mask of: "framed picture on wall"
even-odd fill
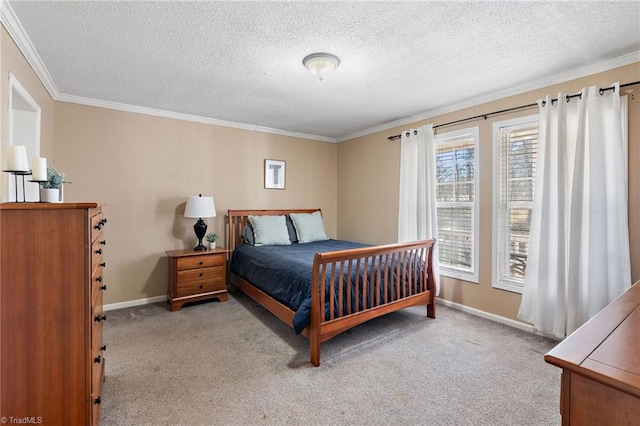
[[[286,177],[285,168],[285,161],[265,159],[264,162],[264,187],[267,189],[285,189],[285,175]]]

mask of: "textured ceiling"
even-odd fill
[[[631,54],[640,59],[640,2],[230,2],[216,2],[8,1],[61,99],[78,97],[251,125],[341,140],[391,122],[470,101],[593,64]],[[342,61],[337,71],[323,82],[315,80],[301,64],[307,54],[324,51],[337,55]]]

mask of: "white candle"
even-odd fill
[[[23,171],[28,172],[29,170],[28,159],[25,146],[13,145],[8,146],[7,166],[7,170],[14,171]]]
[[[37,181],[47,181],[47,173],[46,158],[40,157],[33,157],[32,162],[32,180]]]

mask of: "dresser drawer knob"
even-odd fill
[[[199,289],[202,289],[203,287],[202,283],[199,287]]]
[[[99,243],[102,245],[106,245],[106,240],[103,240]]]
[[[203,261],[201,261],[200,260],[199,265],[203,265]]]
[[[99,264],[99,266],[104,267],[106,267],[106,262],[103,262]]]
[[[97,322],[106,321],[107,317],[106,315],[98,315],[93,319]]]
[[[102,285],[101,287],[100,285],[100,290],[106,291],[107,287],[106,285]]]
[[[103,218],[100,222],[103,226],[107,224],[107,218]]]
[[[100,396],[94,399],[94,404],[100,404],[101,402],[101,398]]]
[[[101,347],[101,351],[106,351],[107,347],[107,345],[105,344]]]
[[[98,254],[102,254],[102,249],[99,249],[94,251],[96,252],[94,253]]]
[[[203,275],[203,273],[200,273],[199,276],[202,277]]]
[[[98,356],[94,358],[94,363],[98,363],[97,364],[101,363],[102,359],[102,358],[99,354]]]
[[[93,227],[95,228],[93,229],[101,230],[101,229],[103,225],[101,222],[99,223]]]
[[[102,276],[99,276],[95,278],[95,281],[100,282],[104,281],[103,280]]]

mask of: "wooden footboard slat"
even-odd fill
[[[360,275],[358,271],[360,270],[360,259],[358,258],[356,262],[355,277],[355,281],[354,285],[355,289],[355,306],[354,313],[360,311],[363,307],[359,306],[362,302],[362,298],[360,296]]]
[[[349,291],[347,291],[347,314],[351,314],[352,312],[352,291],[349,290],[353,288],[352,269],[352,259],[349,259],[348,261],[347,276],[347,280],[348,278],[347,284]]]
[[[302,333],[310,339],[310,361],[316,367],[320,362],[320,344],[342,332],[371,319],[409,306],[426,305],[428,317],[435,318],[435,282],[432,265],[434,239],[408,243],[383,245],[316,254],[313,261],[311,291],[311,317],[309,325]],[[249,215],[288,215],[292,213],[313,213],[320,209],[296,209],[292,210],[229,210],[228,237],[228,248],[232,250],[243,241],[241,236]],[[286,323],[292,327],[294,312],[240,277],[229,274],[231,282]]]
[[[377,271],[375,284],[376,306],[381,304],[381,299],[380,301],[381,294],[381,271],[383,266],[382,265],[382,256],[380,255],[378,256],[377,257],[377,263],[381,266],[377,268]]]

